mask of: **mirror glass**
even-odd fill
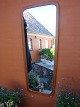
[[[25,42],[26,52],[28,75],[28,81],[29,89],[33,91],[36,91],[40,93],[50,94],[52,91],[52,80],[54,77],[54,66],[55,48],[56,30],[56,6],[54,5],[45,5],[47,6],[43,6],[32,8],[27,9],[23,11],[24,26]]]

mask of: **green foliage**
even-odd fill
[[[21,89],[16,90],[18,91],[15,90],[11,91],[13,90],[9,90],[5,88],[0,87],[0,106],[3,107],[1,106],[6,107],[14,107],[18,102],[19,104],[21,100],[23,95],[23,90]]]
[[[80,96],[78,91],[75,91],[71,88],[72,87],[67,84],[64,84],[67,86],[61,86],[60,82],[59,84],[58,82],[58,86],[57,99],[56,106],[59,107],[80,107]],[[66,82],[65,81],[65,83],[66,83]]]
[[[36,88],[39,84],[38,85],[38,81],[37,74],[34,72],[32,71],[28,73],[28,82],[29,80],[28,84],[29,82],[29,87],[32,89]]]
[[[51,60],[52,61],[54,57],[55,52],[54,49],[50,48],[51,49],[47,48],[44,48],[46,49],[42,49],[40,52],[40,55],[42,55],[42,57],[48,60]]]
[[[65,93],[61,94],[58,98],[57,105],[57,107],[80,107],[80,98],[79,98],[76,96],[69,94],[71,95],[67,94],[67,95]]]

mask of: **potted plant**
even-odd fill
[[[58,83],[58,87],[57,96],[57,101],[55,105],[58,107],[80,107],[80,97],[79,92],[72,89],[71,86],[72,85],[66,84],[68,82],[65,82],[65,86],[61,85],[59,81]]]
[[[23,94],[23,89],[18,89],[17,91],[15,90],[9,90],[6,88],[0,87],[0,107],[16,107],[17,104],[21,102]]]

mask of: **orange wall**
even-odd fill
[[[53,42],[53,38],[54,37],[50,38],[46,36],[46,37],[42,35],[43,36],[38,35],[40,36],[36,36],[36,35],[34,36],[28,35],[28,39],[32,39],[32,49],[34,49],[30,51],[31,55],[32,61],[33,62],[39,59],[40,58],[39,51],[40,53],[39,45],[39,41],[41,38],[42,44],[41,42],[42,46],[42,49],[47,47],[45,45],[45,40],[48,40],[48,48],[51,48],[51,39]],[[35,36],[37,37],[35,39]]]
[[[23,30],[23,26],[22,13],[24,9],[32,5],[38,4],[40,3],[41,4],[45,2],[51,2],[56,1],[59,5],[59,42],[58,57],[57,76],[56,78],[58,82],[61,78],[62,77],[66,77],[69,79],[74,78],[74,87],[77,87],[75,88],[80,89],[80,46],[80,11],[80,0],[15,0],[17,1],[11,0],[0,0],[0,83],[8,87],[22,87],[26,90],[27,85],[26,72],[25,56],[23,46],[24,48],[24,41],[23,34],[24,36]],[[55,101],[54,94],[50,99],[50,96],[35,94],[36,93],[32,94],[31,93],[27,91],[27,95],[32,95],[34,96],[33,99],[29,99],[29,98],[24,102],[22,107],[39,107],[44,106],[49,107],[53,106],[54,99]]]

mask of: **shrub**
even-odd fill
[[[23,95],[23,89],[13,90],[9,90],[6,88],[0,87],[0,107],[14,107],[16,104],[21,102]]]
[[[59,81],[58,83],[58,88],[57,95],[57,99],[56,106],[59,107],[80,107],[80,99],[79,92],[72,89],[70,85],[69,87],[69,84],[66,84],[67,82],[66,83],[65,81],[65,86],[61,85]],[[64,81],[64,80],[63,79],[63,81]]]
[[[44,48],[46,49],[42,49],[40,52],[41,57],[46,59],[52,61],[54,57],[54,53],[55,53],[54,49],[50,48],[51,49],[47,48]]]
[[[28,79],[29,87],[30,89],[34,89],[39,85],[37,75],[35,72],[32,71],[28,73]]]

